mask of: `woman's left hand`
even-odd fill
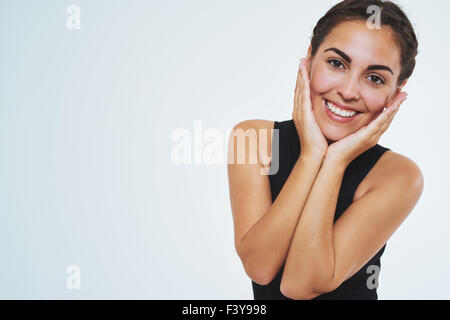
[[[407,96],[406,92],[400,92],[393,100],[390,106],[368,125],[363,127],[356,132],[328,146],[328,147],[325,159],[330,159],[336,163],[343,166],[344,169],[357,157],[377,144],[382,134],[387,130],[391,123],[401,104],[406,100]]]

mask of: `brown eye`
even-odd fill
[[[371,75],[367,77],[369,78],[373,78],[370,81],[374,83],[374,84],[379,86],[380,85],[386,84],[385,83],[382,78],[379,77],[375,75]]]
[[[335,68],[339,69],[343,69],[339,66],[344,66],[341,61],[340,61],[336,59],[331,59],[327,61],[329,62],[328,63]]]

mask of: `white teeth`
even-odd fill
[[[353,117],[358,112],[349,112],[341,109],[335,106],[331,103],[328,101],[326,101],[326,104],[329,110],[338,115],[344,117]]]

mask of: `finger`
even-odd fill
[[[402,102],[406,100],[407,96],[407,93],[405,92],[399,92],[396,97],[390,102],[389,107],[400,106]]]
[[[297,76],[296,87],[295,92],[298,97],[298,93],[301,91],[302,83],[302,74],[301,61],[300,64]]]
[[[398,94],[397,96],[392,103],[383,113],[384,115],[380,118],[382,118],[381,122],[379,125],[379,129],[377,132],[380,136],[389,128],[394,118],[397,113],[400,106],[407,98],[407,94],[403,92],[403,93]]]
[[[395,105],[391,106],[389,116],[388,114],[388,118],[382,126],[380,130],[382,135],[388,128],[389,128],[399,109],[401,105],[405,100],[406,102],[406,97],[401,97],[403,98],[399,101],[397,101]]]
[[[300,61],[299,71],[298,71],[296,89],[296,93],[295,91],[296,97],[296,103],[298,104],[300,101],[300,99],[299,99],[301,95],[303,84],[303,78],[302,76],[303,72],[302,65],[302,61]]]
[[[394,108],[386,108],[383,112],[378,115],[366,128],[367,131],[369,136],[372,136],[377,134],[383,126],[383,125],[388,119],[393,109]]]
[[[405,93],[401,93],[395,100],[388,109],[387,112],[388,114],[387,121],[391,121],[394,117],[400,107],[403,102],[407,100],[407,94]]]
[[[385,112],[389,115],[397,109],[407,98],[407,93],[405,92],[401,92],[396,95],[396,96],[389,104],[383,112],[384,114]]]
[[[300,63],[299,69],[297,75],[296,85],[294,93],[294,103],[293,116],[294,118],[298,116],[298,106],[300,101],[301,85],[302,80],[301,75],[301,65]]]
[[[397,95],[392,102],[389,107],[388,107],[374,120],[366,127],[367,134],[370,136],[375,136],[379,138],[387,129],[392,121],[400,105],[405,101],[407,97],[406,93],[402,92]]]
[[[379,129],[377,132],[380,136],[385,132],[390,125],[397,111],[394,107],[390,107],[384,113],[386,114],[382,117],[383,119],[379,125]]]
[[[306,111],[313,111],[311,110],[310,89],[310,85],[308,73],[306,66],[305,60],[303,58],[302,63],[302,104],[301,108],[306,108],[305,112]]]

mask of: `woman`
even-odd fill
[[[229,186],[235,233],[235,247],[247,274],[251,278],[255,299],[378,299],[377,292],[380,259],[388,240],[413,209],[421,195],[424,183],[421,171],[413,161],[378,144],[380,137],[388,128],[406,96],[402,89],[414,70],[418,44],[409,19],[395,3],[378,0],[364,1],[346,0],[331,8],[315,27],[306,59],[302,59],[296,85],[292,120],[280,122],[257,120],[244,121],[235,126],[229,139],[229,154],[233,157],[228,165]],[[255,150],[251,149],[251,144],[235,145],[235,137],[248,132],[259,132],[268,131],[267,138],[258,135]],[[375,28],[368,21],[368,8],[374,4],[381,15],[380,25]],[[251,157],[256,149],[257,163],[235,164],[235,153]],[[267,139],[269,158],[263,158],[261,147]],[[266,175],[260,173],[270,162],[272,174]]]

